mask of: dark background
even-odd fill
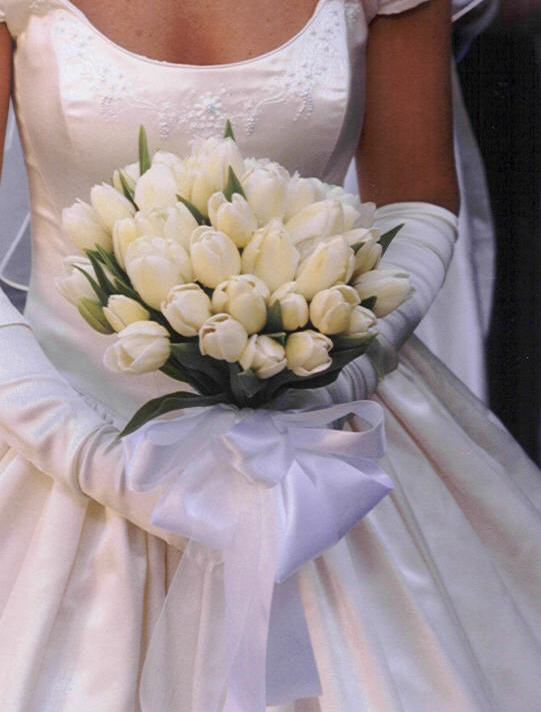
[[[465,99],[484,160],[495,223],[497,247],[497,262],[492,321],[487,346],[487,359],[489,375],[490,405],[530,455],[540,462],[539,426],[541,413],[541,332],[540,323],[541,291],[541,223],[540,199],[541,177],[541,87],[538,63],[538,55],[541,42],[541,15],[535,1],[511,0],[502,7],[497,21],[476,40],[458,67]]]

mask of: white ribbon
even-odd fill
[[[174,577],[150,643],[141,679],[141,705],[143,712],[262,712],[268,704],[283,704],[302,697],[314,697],[321,693],[316,666],[294,574],[301,566],[335,544],[392,489],[391,481],[375,462],[384,454],[383,410],[374,402],[360,401],[311,411],[241,410],[225,405],[193,409],[176,418],[151,422],[124,439],[128,486],[139,492],[162,487],[162,495],[152,517],[153,525],[191,540]],[[369,425],[363,432],[348,432],[328,427],[350,413],[359,417]]]

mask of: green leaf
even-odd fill
[[[228,174],[228,178],[226,186],[224,190],[224,195],[227,200],[231,203],[232,197],[236,192],[246,199],[246,196],[242,187],[241,183],[239,179],[236,175],[233,168],[229,165]]]
[[[382,235],[379,240],[379,243],[382,247],[382,254],[384,254],[387,249],[392,241],[404,226],[404,224],[400,224],[390,230]]]
[[[175,343],[171,345],[171,352],[176,361],[189,372],[196,372],[196,377],[200,380],[201,374],[204,376],[205,390],[209,389],[214,392],[218,388],[222,393],[227,383],[227,375],[224,369],[220,367],[220,362],[207,356],[202,355],[199,349],[198,343],[191,341],[182,343]]]
[[[276,300],[272,306],[268,308],[267,317],[267,323],[265,329],[272,333],[278,333],[283,331],[283,325],[281,309],[281,305],[279,300]]]
[[[140,210],[139,209],[135,201],[135,195],[134,191],[130,185],[126,176],[122,170],[119,170],[119,177],[123,192],[124,196],[129,200],[136,210]]]
[[[196,206],[188,200],[177,194],[177,200],[186,206],[196,221],[200,225],[207,225],[209,224],[207,220],[204,215],[200,212]]]
[[[96,294],[99,301],[102,306],[106,306],[108,301],[108,294],[100,286],[92,276],[82,268],[74,264],[75,269],[76,269],[82,273],[88,281]]]
[[[176,410],[212,405],[225,402],[225,394],[218,394],[210,396],[202,396],[180,391],[159,397],[148,402],[139,409],[133,416],[120,434],[121,438],[133,432],[146,423],[167,413]]]
[[[264,380],[258,378],[254,371],[251,369],[248,370],[230,371],[230,378],[235,379],[239,387],[248,399],[252,398],[265,388],[265,384]]]
[[[231,121],[227,119],[225,127],[224,136],[224,138],[230,138],[234,141],[237,141],[236,140],[233,128]]]
[[[99,333],[108,335],[114,333],[114,331],[105,316],[103,310],[102,305],[99,303],[87,298],[82,298],[77,306],[79,313],[90,326]]]
[[[148,140],[145,128],[141,125],[139,133],[139,161],[140,175],[142,176],[151,166],[151,160],[148,145]]]
[[[337,352],[346,350],[363,348],[367,349],[370,343],[377,337],[377,333],[367,334],[362,336],[344,335],[340,335],[333,338],[334,347]]]
[[[287,333],[283,331],[278,331],[280,332],[276,332],[265,334],[265,335],[271,338],[276,341],[283,346],[285,346],[287,341]]]
[[[95,251],[91,250],[86,250],[87,256],[91,262],[93,267],[99,284],[101,288],[108,296],[115,293],[115,290],[114,286],[109,279],[104,270],[102,264]]]
[[[361,301],[360,307],[361,306],[372,311],[375,305],[377,300],[377,296],[370,296]]]

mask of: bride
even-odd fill
[[[245,155],[269,156],[293,170],[339,184],[356,149],[364,198],[378,202],[378,224],[383,228],[402,216],[406,225],[385,256],[388,263],[411,272],[417,292],[383,327],[382,365],[390,371],[378,387],[375,365],[363,356],[331,388],[314,394],[315,402],[348,401],[372,395],[384,407],[388,442],[384,464],[395,490],[330,551],[303,567],[298,580],[322,689],[321,695],[268,706],[276,712],[473,711],[531,712],[541,707],[538,679],[541,660],[541,476],[496,419],[415,338],[402,345],[430,305],[442,281],[454,238],[459,199],[453,163],[449,81],[450,20],[480,4],[473,0],[373,0],[258,0],[250,3],[198,2],[108,3],[96,0],[0,0],[1,116],[4,129],[9,93],[13,94],[30,180],[33,234],[32,280],[24,318],[3,298],[0,305],[0,539],[0,695],[2,712],[219,712],[203,702],[212,682],[200,646],[189,659],[165,658],[149,666],[148,650],[166,599],[186,542],[150,524],[159,492],[135,493],[126,486],[124,454],[116,436],[138,405],[172,388],[162,373],[133,379],[105,371],[101,363],[106,341],[83,327],[77,314],[54,289],[53,279],[71,246],[60,230],[61,210],[131,158],[138,126],[146,125],[152,145],[183,154],[194,136],[216,135],[231,118]],[[205,640],[214,603],[204,587],[188,596],[196,640]],[[228,703],[227,711],[255,712]]]

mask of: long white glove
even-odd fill
[[[40,470],[69,487],[71,491],[81,496],[86,495],[117,512],[138,526],[182,549],[184,545],[182,540],[154,527],[149,522],[158,497],[151,493],[139,494],[126,489],[123,449],[116,429],[86,403],[83,397],[62,378],[45,355],[27,323],[0,289],[0,433],[8,444]]]
[[[420,202],[404,202],[386,205],[376,210],[375,225],[383,234],[400,224],[404,225],[385,253],[380,264],[380,269],[405,271],[410,274],[414,291],[411,297],[392,313],[379,321],[378,344],[371,357],[365,355],[349,364],[334,384],[326,389],[328,397],[335,402],[366,398],[376,389],[380,372],[389,372],[398,365],[398,351],[426,314],[443,284],[452,256],[458,228],[458,217],[446,209],[432,204]]]

